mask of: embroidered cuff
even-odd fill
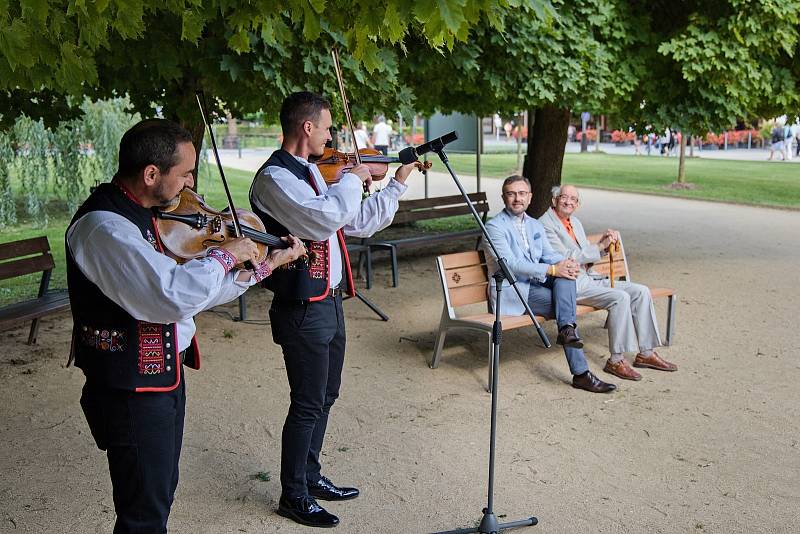
[[[224,269],[226,274],[235,266],[237,261],[234,255],[224,249],[220,248],[212,248],[208,250],[206,257],[212,258],[220,262]]]
[[[257,283],[260,282],[272,274],[272,269],[269,264],[267,260],[265,260],[257,266],[254,272],[254,277]]]

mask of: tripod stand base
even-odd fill
[[[470,533],[489,534],[496,534],[503,530],[513,528],[528,526],[533,526],[538,524],[538,519],[533,516],[526,519],[510,522],[498,524],[496,516],[492,513],[488,513],[484,508],[484,515],[478,527],[460,529],[438,532],[433,534],[466,534]]]

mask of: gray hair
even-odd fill
[[[579,202],[581,201],[581,197],[580,192],[577,187],[572,184],[563,184],[552,187],[551,190],[552,198],[555,200],[560,196],[563,188],[569,186],[575,188],[576,190],[578,201]]]

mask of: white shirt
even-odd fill
[[[379,145],[388,146],[389,144],[390,136],[393,131],[391,126],[384,122],[380,122],[374,126],[373,130],[373,134],[375,139],[374,144]]]
[[[527,251],[530,249],[530,245],[528,241],[525,221],[526,213],[524,212],[518,216],[514,216],[512,213],[512,218],[514,225],[520,236],[523,248]],[[510,210],[508,214],[511,214]]]
[[[226,274],[222,264],[214,258],[195,259],[180,265],[173,259],[157,251],[143,236],[139,228],[121,215],[106,211],[93,211],[80,218],[67,232],[67,245],[80,271],[109,298],[138,320],[159,324],[177,323],[178,351],[183,351],[189,346],[196,329],[193,317],[200,312],[230,301],[242,294],[255,281],[237,282],[234,278],[239,271],[233,270]]]
[[[359,149],[368,148],[369,141],[369,137],[368,132],[364,129],[357,129],[354,133],[355,140]]]
[[[338,287],[342,278],[342,254],[335,232],[342,227],[345,234],[357,237],[368,237],[390,224],[397,210],[399,198],[408,187],[393,179],[385,188],[362,201],[363,184],[356,174],[345,173],[339,182],[328,187],[316,166],[302,158],[295,156],[298,161],[310,169],[319,195],[314,190],[308,181],[300,180],[286,168],[275,166],[268,166],[255,178],[250,191],[251,202],[258,208],[277,220],[292,234],[302,239],[317,241],[328,240],[330,253],[329,272],[330,287]]]

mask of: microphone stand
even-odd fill
[[[450,174],[464,199],[465,203],[470,207],[473,217],[480,228],[486,241],[491,248],[498,262],[499,270],[492,275],[496,286],[497,296],[491,342],[492,346],[492,364],[490,443],[487,505],[483,510],[482,518],[478,527],[443,531],[434,534],[466,534],[471,533],[496,534],[503,530],[511,528],[536,525],[539,521],[534,515],[525,519],[499,524],[493,509],[494,467],[495,463],[498,377],[502,329],[501,320],[501,299],[503,282],[507,280],[518,296],[538,333],[545,347],[549,348],[551,344],[548,338],[516,284],[516,279],[507,267],[505,259],[500,256],[496,247],[491,239],[481,218],[475,209],[459,179],[449,164],[449,160],[444,150],[444,142],[432,148],[438,155]]]

